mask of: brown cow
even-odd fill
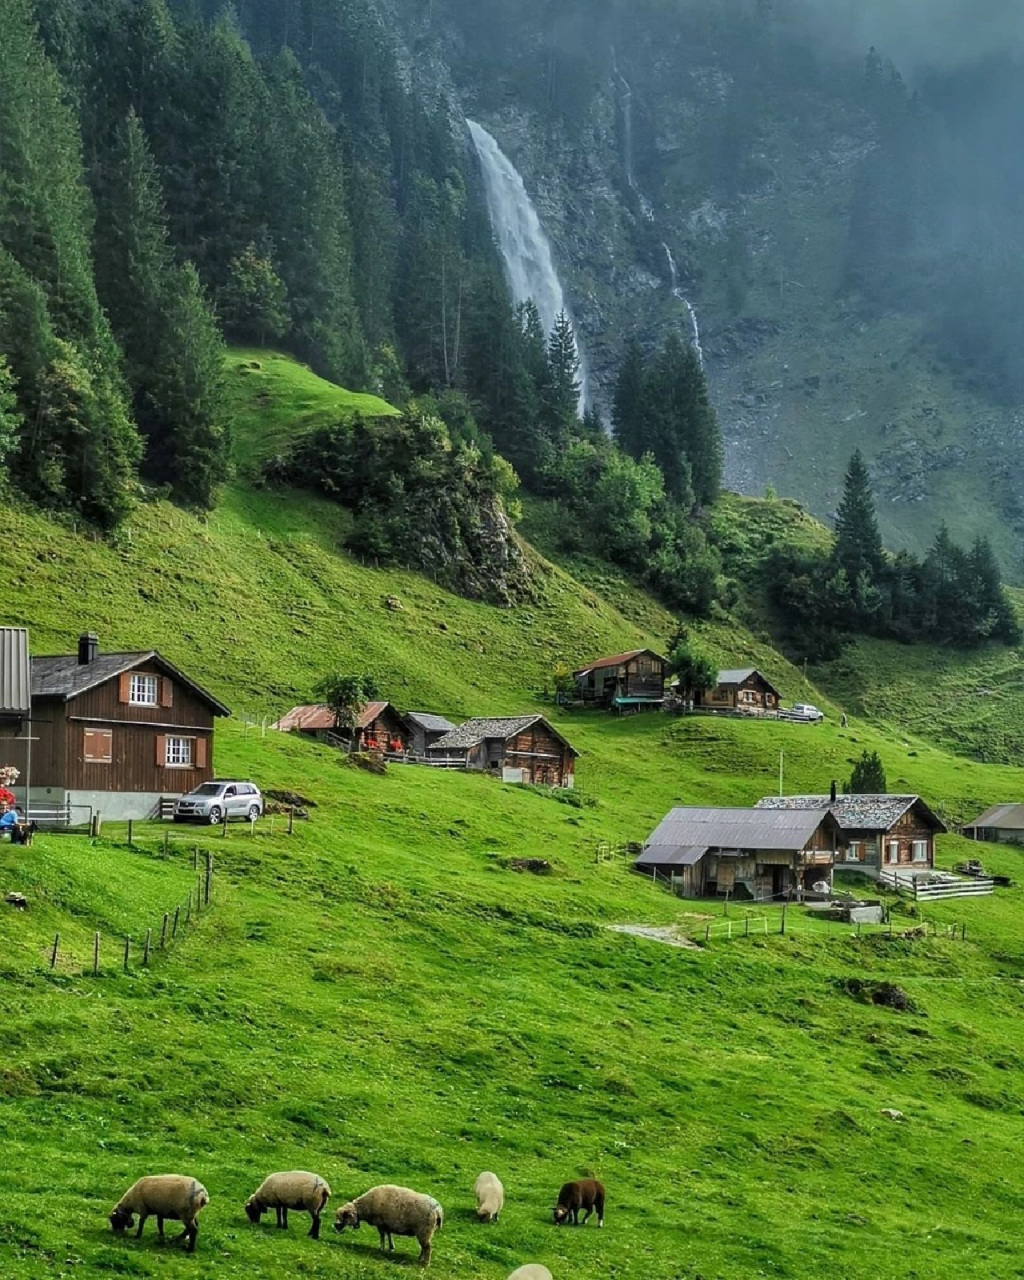
[[[572,1221],[573,1225],[579,1225],[579,1212],[584,1211],[583,1224],[585,1225],[592,1212],[596,1211],[599,1228],[603,1227],[605,1196],[605,1189],[602,1183],[594,1179],[583,1179],[565,1183],[560,1190],[556,1206],[553,1211],[555,1225],[562,1225]]]

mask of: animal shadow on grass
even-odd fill
[[[354,1256],[358,1256],[364,1259],[373,1258],[402,1266],[416,1266],[418,1271],[422,1269],[418,1267],[419,1250],[416,1246],[405,1252],[399,1252],[399,1245],[394,1252],[384,1251],[375,1243],[372,1249],[355,1240],[338,1240],[335,1245],[345,1250]]]

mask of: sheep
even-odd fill
[[[394,1249],[392,1234],[415,1237],[422,1248],[418,1260],[422,1266],[428,1265],[431,1257],[431,1244],[434,1233],[443,1227],[443,1209],[436,1199],[400,1186],[386,1184],[374,1187],[356,1199],[345,1204],[337,1210],[334,1227],[339,1233],[349,1227],[358,1228],[364,1221],[378,1229],[381,1249]]]
[[[198,1229],[196,1219],[199,1213],[209,1202],[209,1196],[204,1186],[194,1178],[169,1174],[143,1177],[136,1181],[121,1198],[109,1216],[112,1231],[119,1234],[132,1227],[134,1214],[138,1213],[140,1218],[135,1238],[140,1238],[147,1216],[156,1215],[159,1238],[163,1239],[163,1224],[165,1219],[180,1220],[185,1228],[178,1239],[186,1239],[186,1252],[194,1252]]]
[[[605,1189],[602,1183],[594,1179],[582,1179],[564,1184],[560,1190],[554,1212],[554,1221],[558,1226],[572,1221],[573,1225],[579,1225],[579,1211],[584,1211],[583,1225],[585,1225],[592,1211],[596,1210],[599,1227],[603,1227],[605,1195]]]
[[[501,1182],[496,1175],[490,1172],[482,1172],[478,1177],[475,1183],[474,1190],[477,1202],[477,1217],[482,1222],[497,1222],[504,1203],[504,1190]]]
[[[509,1276],[507,1280],[553,1280],[551,1272],[543,1265],[534,1263],[525,1265],[518,1268]]]
[[[309,1211],[312,1221],[309,1236],[315,1239],[319,1238],[321,1214],[331,1195],[330,1187],[324,1179],[315,1174],[304,1171],[277,1172],[268,1176],[245,1203],[245,1210],[251,1223],[259,1223],[263,1213],[273,1208],[276,1212],[277,1227],[286,1229],[288,1210]]]

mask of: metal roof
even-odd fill
[[[356,729],[364,729],[370,726],[390,705],[388,701],[373,701],[364,705],[360,711],[355,723]]]
[[[31,683],[27,628],[0,627],[0,716],[29,716],[31,709]]]
[[[468,720],[431,745],[430,750],[468,749],[486,740],[494,739],[505,741],[540,721],[577,757],[579,753],[542,715],[534,714],[516,717],[478,718]]]
[[[757,805],[758,810],[808,810],[823,807],[831,809],[844,831],[864,830],[873,831],[888,831],[911,807],[916,807],[921,816],[937,831],[944,832],[948,829],[920,797],[914,795],[866,794],[843,794],[832,801],[829,795],[805,795],[764,797]]]
[[[294,707],[270,727],[285,732],[299,730],[335,730],[336,716],[332,709],[322,704],[308,704]]]
[[[1024,830],[1024,803],[1006,802],[992,806],[965,826],[968,828],[985,828],[1015,830]]]
[[[31,689],[33,698],[59,698],[66,702],[111,679],[146,663],[152,664],[189,689],[212,709],[215,715],[226,716],[231,714],[229,709],[155,650],[100,654],[90,662],[80,663],[77,654],[32,657],[30,662],[31,676]]]
[[[709,845],[702,845],[682,846],[670,849],[662,847],[647,850],[638,857],[634,865],[641,866],[660,866],[664,865],[681,866],[693,866],[709,851]]]
[[[649,653],[660,662],[665,663],[666,659],[649,649],[638,649],[621,654],[602,658],[574,671],[573,676],[582,676],[596,670],[619,666],[645,653]]]
[[[698,848],[745,849],[795,852],[803,849],[823,822],[830,817],[826,804],[815,809],[797,810],[773,810],[748,808],[681,807],[672,809],[647,840],[642,858],[645,864],[677,861],[686,851]]]
[[[437,714],[412,711],[405,712],[405,718],[428,732],[448,733],[456,729],[456,725],[443,716]]]

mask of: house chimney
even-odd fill
[[[837,784],[835,780],[832,779],[830,791],[830,802],[834,804],[837,798]]]
[[[78,665],[86,665],[95,661],[98,656],[98,636],[94,633],[84,633],[79,637],[78,648]]]

